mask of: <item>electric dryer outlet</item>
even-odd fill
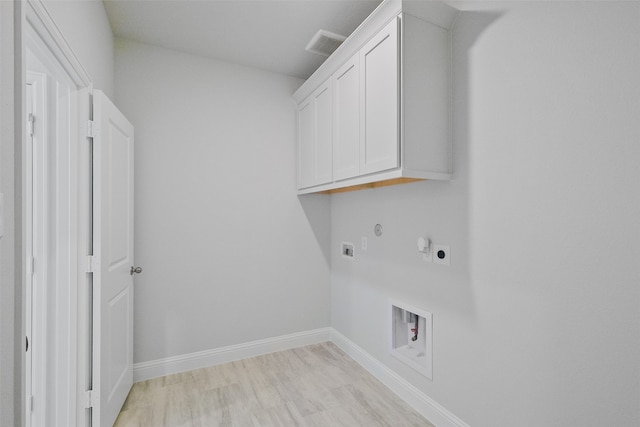
[[[445,245],[434,244],[432,249],[433,255],[432,254],[433,263],[445,265],[449,266],[450,264],[451,253],[450,252],[450,247]]]

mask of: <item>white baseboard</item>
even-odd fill
[[[134,382],[216,365],[297,347],[329,341],[333,342],[346,353],[417,411],[437,427],[471,427],[426,395],[339,332],[329,327],[240,344],[216,349],[204,351],[134,364]]]
[[[297,347],[330,341],[332,328],[321,328],[318,329],[235,345],[209,350],[133,364],[134,383],[149,379],[230,362]]]
[[[331,340],[340,348],[396,394],[408,404],[437,427],[470,427],[469,425],[440,405],[427,395],[411,384],[333,328],[331,328]]]

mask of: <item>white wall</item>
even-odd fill
[[[129,41],[116,39],[116,103],[134,125],[136,134],[135,258],[145,271],[135,279],[135,362],[148,361],[329,326],[329,262],[324,256],[329,240],[329,197],[298,200],[295,193],[295,107],[290,96],[302,81],[297,79]]]
[[[472,426],[636,426],[640,424],[640,172],[640,3],[552,2],[504,4],[471,2],[457,5],[471,9],[460,16],[454,41],[454,114],[455,180],[448,182],[424,182],[332,196],[332,326]],[[434,314],[434,376],[431,382],[387,354],[387,311],[388,297],[407,302]],[[436,242],[450,245],[452,254],[450,268],[423,262],[415,247],[418,236],[427,234]],[[360,242],[361,236],[368,236],[368,252],[357,251],[355,261],[341,259],[337,249],[341,240]],[[372,234],[375,223],[382,223],[385,232],[379,239]]]
[[[88,73],[94,84],[94,88],[99,89],[106,93],[112,100],[115,96],[113,75],[114,69],[113,36],[102,0],[44,0],[44,4],[58,27]]]
[[[0,191],[4,196],[4,205],[2,213],[4,225],[4,233],[0,241],[0,426],[21,424],[22,392],[22,375],[20,359],[23,339],[22,328],[21,292],[19,268],[21,257],[16,254],[16,247],[20,247],[19,239],[20,233],[19,222],[15,219],[19,212],[14,203],[16,180],[13,173],[20,173],[14,164],[19,163],[20,155],[15,148],[22,124],[20,115],[16,114],[21,105],[19,93],[16,89],[15,70],[16,64],[20,64],[21,57],[14,54],[16,45],[21,46],[21,25],[14,22],[14,13],[20,13],[21,3],[0,1]]]

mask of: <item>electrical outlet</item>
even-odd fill
[[[355,255],[354,246],[354,244],[350,242],[342,242],[341,245],[341,253],[343,258],[354,259]]]
[[[445,245],[440,245],[434,244],[432,249],[433,263],[445,265],[450,265],[450,258],[451,256],[450,251],[450,247]]]

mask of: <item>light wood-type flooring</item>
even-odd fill
[[[411,426],[434,427],[430,423],[332,343],[328,342],[293,349],[135,383],[116,422],[114,427],[192,427],[313,426],[331,427],[338,426]]]

